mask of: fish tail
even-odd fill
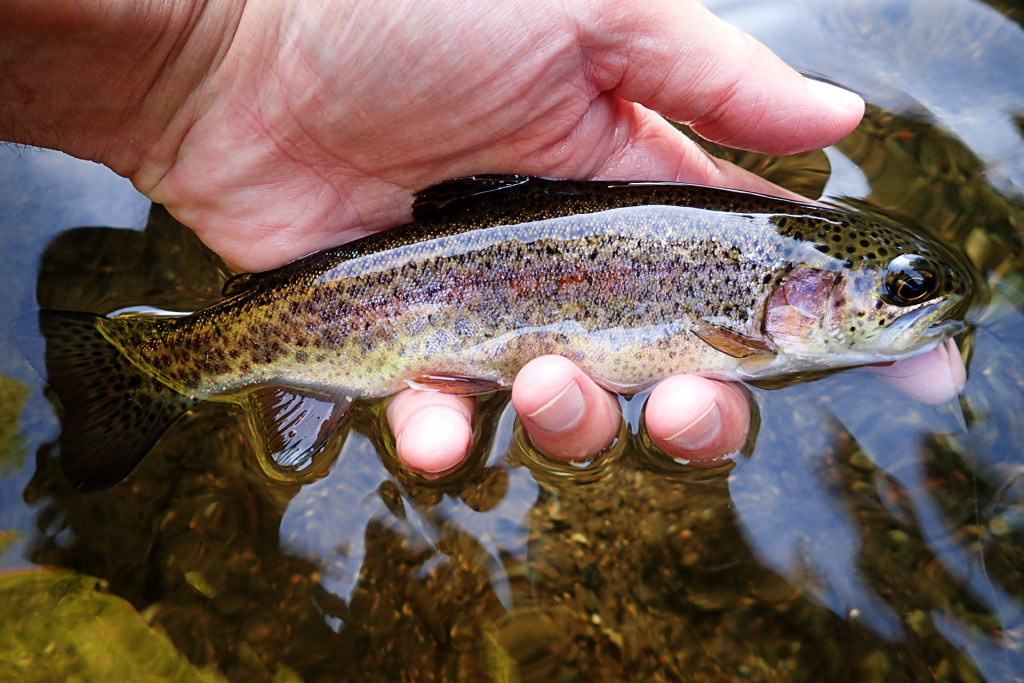
[[[87,313],[44,310],[38,313],[38,327],[46,342],[45,365],[49,386],[63,413],[62,430],[59,440],[61,465],[65,475],[76,488],[83,491],[97,491],[110,488],[123,479],[138,465],[163,433],[180,416],[199,401],[173,390],[127,358],[107,336],[115,338],[119,331],[115,320]]]

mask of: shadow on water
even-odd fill
[[[401,471],[377,404],[358,405],[333,446],[337,457],[311,482],[268,481],[246,444],[239,416],[224,406],[202,406],[177,423],[126,483],[96,496],[74,493],[58,472],[54,422],[31,375],[2,331],[0,406],[0,557],[6,567],[57,566],[103,579],[197,667],[211,667],[229,679],[388,680],[727,680],[1015,680],[1024,669],[1024,277],[1021,132],[998,128],[999,147],[978,143],[978,125],[1024,113],[1020,76],[995,71],[967,86],[970,64],[987,70],[989,50],[1024,51],[1020,28],[979,3],[942,1],[968,18],[961,27],[990,42],[946,77],[980,94],[955,100],[905,55],[926,54],[941,18],[914,1],[897,13],[888,3],[838,2],[826,17],[808,7],[771,15],[768,3],[723,2],[712,7],[778,48],[803,20],[815,38],[783,56],[864,91],[875,105],[858,131],[829,151],[830,175],[817,156],[785,161],[739,154],[737,162],[812,192],[934,232],[961,246],[984,272],[993,295],[973,334],[960,342],[971,369],[960,403],[929,407],[905,399],[865,372],[851,372],[771,391],[751,388],[761,425],[750,454],[728,468],[698,472],[652,451],[640,427],[643,396],[621,401],[627,421],[614,448],[587,467],[557,466],[531,451],[503,394],[482,401],[473,458],[458,474],[430,483]],[[156,208],[145,233],[89,228],[64,232],[47,246],[35,290],[39,306],[103,311],[141,303],[184,311],[216,300],[224,272],[185,230]],[[863,37],[842,42],[849,30],[873,21],[904,41]],[[899,52],[883,70],[856,72],[858,49],[885,62],[884,45]],[[15,309],[31,310],[31,282],[21,282]],[[847,52],[823,57],[838,42]],[[4,621],[36,617],[3,613]]]

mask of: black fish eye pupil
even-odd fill
[[[888,303],[899,306],[906,306],[920,303],[929,299],[936,293],[939,287],[939,278],[925,258],[915,255],[901,255],[893,260],[889,265],[884,277],[883,297]]]
[[[927,274],[917,273],[911,274],[907,273],[905,278],[897,279],[896,284],[896,292],[900,297],[909,301],[916,301],[927,295],[930,291],[929,282],[930,278]]]

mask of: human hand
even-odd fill
[[[862,116],[863,104],[855,95],[803,79],[748,36],[722,22],[691,0],[627,3],[620,0],[499,0],[487,3],[426,1],[386,3],[249,0],[246,4],[212,3],[177,30],[167,29],[157,43],[173,45],[153,69],[135,68],[148,77],[144,94],[104,143],[67,150],[108,164],[191,227],[230,264],[245,270],[264,269],[408,219],[412,192],[446,178],[482,172],[514,172],[556,177],[673,180],[784,194],[781,189],[703,152],[658,115],[687,123],[707,140],[782,155],[828,145],[848,133]],[[565,359],[541,358],[523,368],[513,390],[513,402],[535,445],[555,458],[587,458],[611,442],[620,420],[614,400]],[[746,438],[750,410],[737,387],[698,378],[671,378],[652,392],[646,414],[649,433],[668,453],[696,461],[714,459],[739,448]],[[471,436],[472,400],[407,390],[392,400],[388,413],[402,459],[412,469],[429,475],[449,471],[464,460]]]
[[[557,356],[545,356],[529,362],[518,375],[512,393],[513,405],[534,446],[550,458],[566,461],[587,461],[610,445],[618,432],[621,419],[616,401],[567,359]],[[750,411],[746,394],[735,383],[714,381],[695,376],[673,376],[661,381],[650,394],[645,413],[646,430],[653,443],[670,456],[698,467],[715,466],[744,446],[750,424]],[[395,436],[398,453],[406,466],[432,479],[460,466],[472,441],[472,399],[409,389],[394,397],[386,411]],[[947,403],[962,390],[966,377],[965,365],[952,339],[930,351],[894,364],[866,369],[913,399],[929,404]]]

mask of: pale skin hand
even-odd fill
[[[105,17],[90,17],[92,34],[117,20],[129,28],[109,29],[123,41],[139,35],[137,53],[119,43],[117,51],[65,32],[44,58],[29,51],[48,35],[45,25],[16,46],[24,74],[0,59],[0,132],[8,139],[57,148],[108,164],[191,227],[228,262],[242,270],[267,270],[297,257],[408,220],[411,192],[447,178],[476,173],[518,172],[553,177],[674,180],[785,194],[779,188],[702,152],[659,116],[685,122],[711,141],[780,155],[825,146],[848,134],[862,116],[863,104],[856,96],[805,80],[757,43],[690,0],[495,0],[325,1],[126,4],[111,0]],[[588,459],[608,445],[619,427],[616,401],[567,360],[545,356],[523,367],[513,389],[512,401],[535,446],[553,458]],[[648,400],[647,429],[656,443],[673,456],[706,463],[742,447],[750,423],[746,397],[736,386],[694,377],[674,377],[659,385]],[[433,477],[457,467],[467,455],[473,400],[408,390],[393,398],[387,411],[403,461],[412,469]],[[931,353],[898,385],[939,387],[928,396],[953,396],[958,389],[953,357]],[[82,71],[103,64],[94,84],[59,82],[50,90],[33,86],[67,76],[53,67],[63,51]],[[154,21],[137,7],[168,13],[160,30],[145,31]]]

